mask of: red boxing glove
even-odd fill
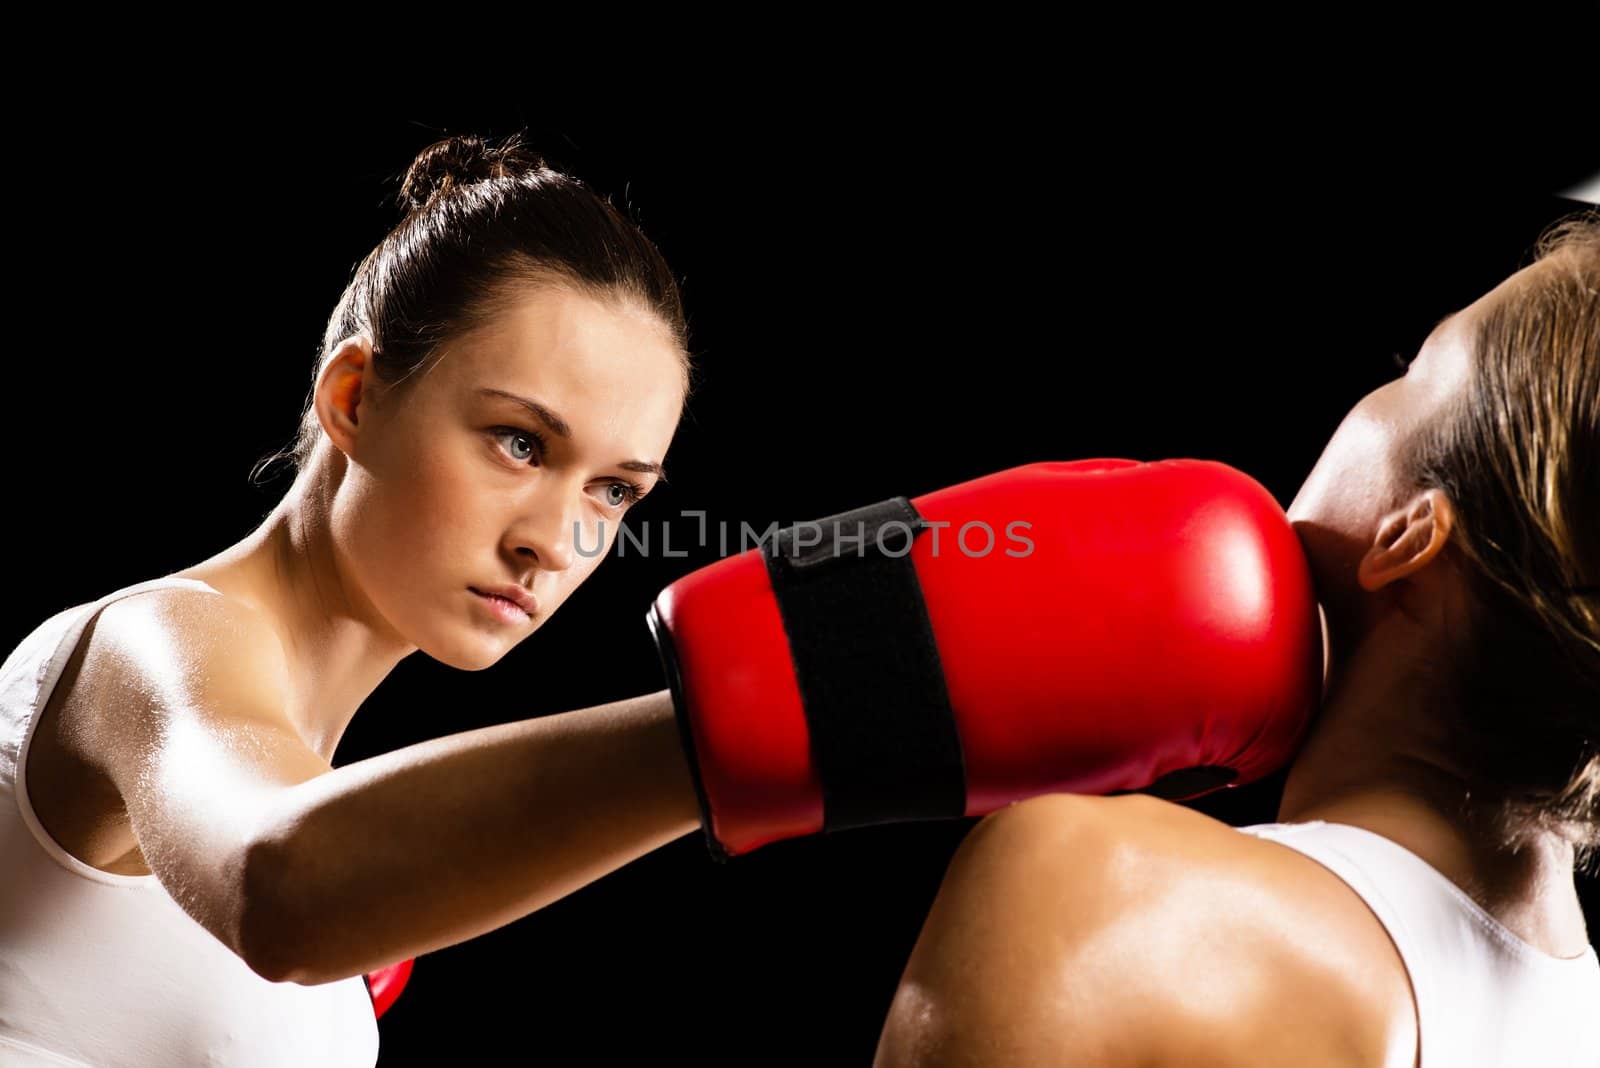
[[[1051,792],[1106,794],[1140,791],[1178,801],[1254,781],[1284,766],[1302,740],[1320,701],[1323,655],[1320,622],[1307,561],[1280,505],[1258,481],[1214,460],[1095,460],[1026,464],[914,498],[900,497],[781,530],[772,542],[701,568],[663,589],[647,616],[668,677],[712,855],[719,861],[783,838],[896,821],[983,815],[1016,800]]]
[[[408,959],[366,974],[365,978],[373,1005],[375,1018],[381,1018],[402,992],[412,972],[414,960]]]

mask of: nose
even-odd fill
[[[570,568],[574,560],[575,525],[578,521],[575,505],[580,506],[581,486],[577,491],[562,477],[539,478],[537,487],[527,498],[523,508],[508,533],[508,543],[525,567],[530,556],[540,570],[561,571]]]

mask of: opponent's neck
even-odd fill
[[[1473,806],[1466,778],[1445,754],[1443,741],[1450,726],[1435,712],[1409,656],[1394,634],[1374,634],[1347,658],[1333,660],[1322,711],[1289,772],[1276,819],[1282,822],[1326,821],[1362,827],[1400,844],[1434,867],[1511,931],[1553,957],[1580,957],[1589,947],[1587,932],[1574,881],[1572,846],[1552,834],[1542,834],[1514,851],[1498,843],[1491,831],[1491,814]]]

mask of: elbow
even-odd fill
[[[283,843],[273,838],[262,838],[250,843],[236,869],[239,899],[236,954],[258,975],[271,982],[291,982],[308,985],[313,981],[306,966],[304,924],[296,919],[285,889],[291,884]]]

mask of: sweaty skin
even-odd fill
[[[1280,843],[1254,838],[1182,805],[1141,797],[1093,798],[1059,795],[1022,802],[982,820],[957,853],[900,982],[879,1044],[876,1068],[981,1064],[1376,1064],[1394,1068],[1415,1065],[1418,1047],[1414,999],[1403,963],[1379,921],[1352,890],[1320,865]],[[1471,324],[1489,306],[1546,264],[1533,264],[1435,327],[1404,374],[1366,394],[1345,416],[1287,511],[1308,556],[1323,613],[1326,679],[1320,716],[1289,772],[1277,819],[1286,823],[1320,819],[1366,828],[1399,843],[1435,867],[1517,935],[1553,957],[1581,957],[1590,944],[1574,880],[1572,848],[1551,835],[1518,853],[1501,852],[1455,814],[1468,788],[1439,743],[1449,725],[1427,714],[1418,692],[1421,665],[1459,638],[1467,590],[1449,535],[1456,518],[1448,496],[1401,483],[1396,451],[1408,430],[1436,418],[1470,386]]]
[[[394,391],[375,379],[370,338],[344,338],[320,370],[313,403],[325,437],[292,489],[245,540],[176,575],[201,579],[217,590],[157,589],[119,599],[96,616],[41,718],[26,774],[41,822],[71,855],[116,874],[154,874],[192,916],[266,979],[313,985],[351,977],[487,932],[565,895],[698,827],[698,806],[666,690],[604,705],[449,734],[450,708],[437,708],[441,737],[334,769],[331,758],[355,710],[400,660],[418,650],[462,671],[487,669],[530,636],[605,559],[629,503],[625,483],[650,491],[683,409],[688,381],[671,332],[647,309],[548,286],[530,291]],[[539,600],[533,617],[506,623],[469,588],[520,584]],[[500,393],[533,399],[543,415]]]

